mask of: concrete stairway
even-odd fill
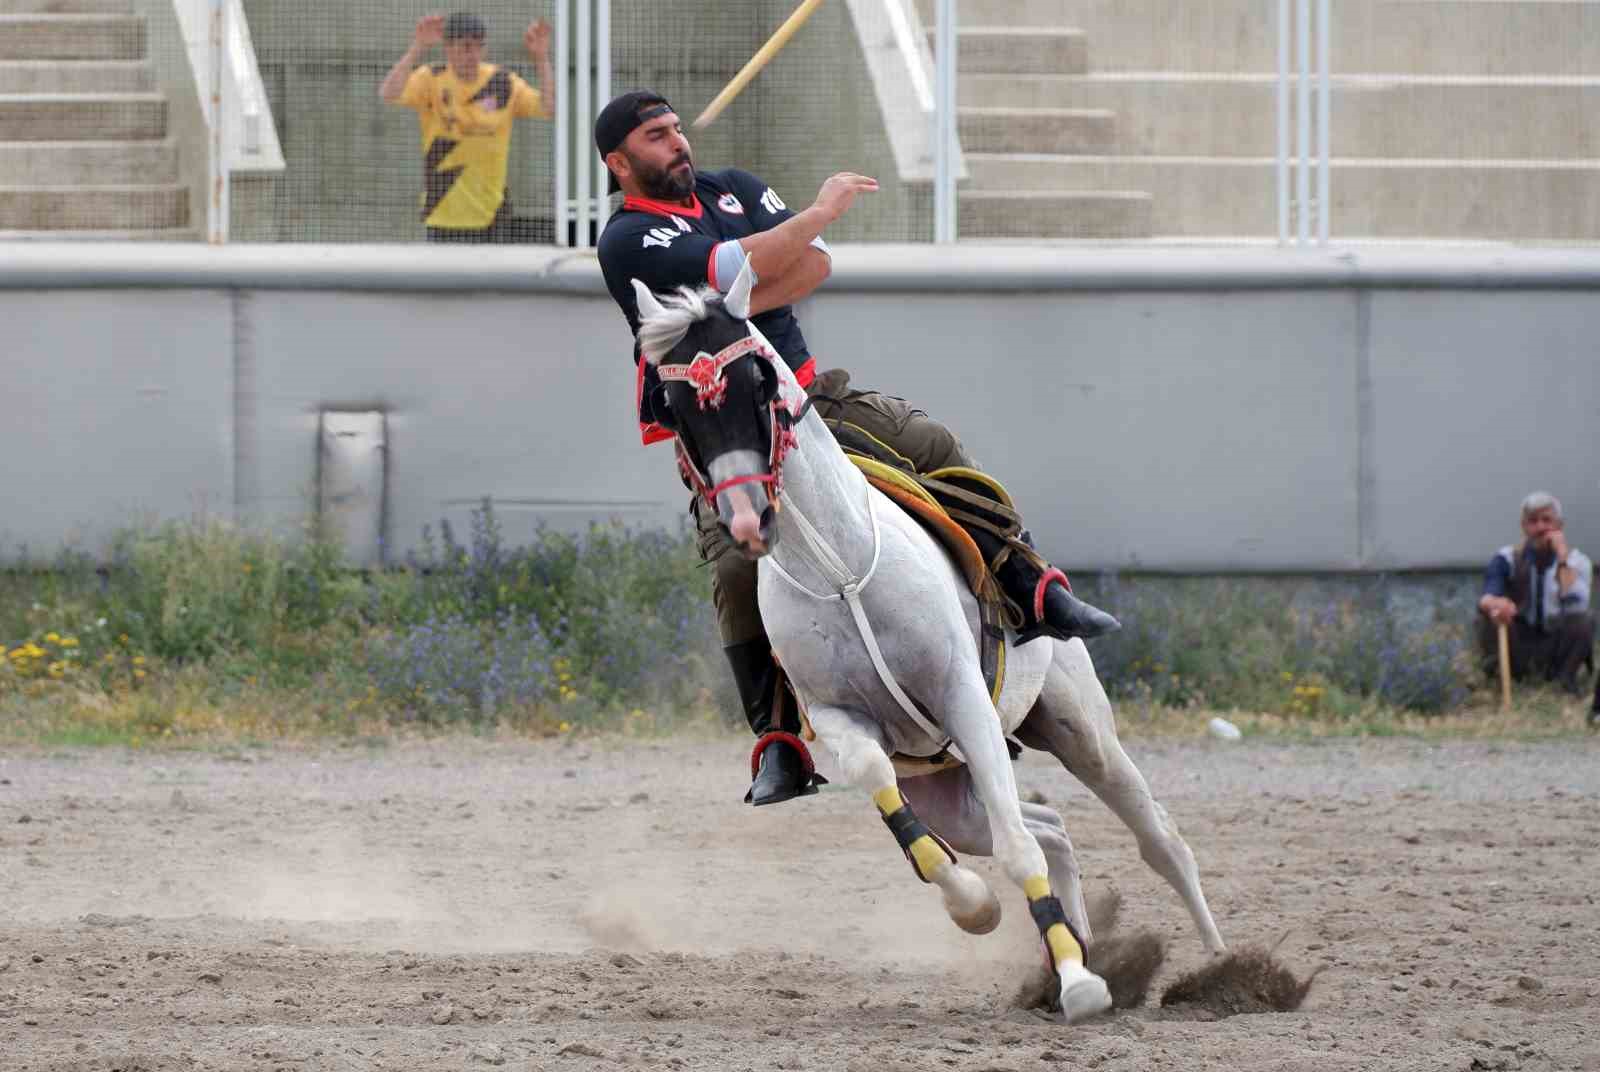
[[[963,235],[994,234],[982,225],[1009,197],[1015,206],[1059,204],[1100,191],[1146,191],[1147,235],[1182,238],[1275,236],[1276,0],[961,0],[960,130],[972,181],[960,196],[982,206],[962,213]],[[1600,0],[1341,0],[1332,7],[1332,232],[1341,237],[1600,241]],[[1033,235],[1093,233],[1094,228],[1046,218]],[[931,19],[932,0],[918,0],[925,21]]]
[[[126,238],[195,239],[188,188],[180,182],[177,145],[167,134],[167,101],[157,90],[147,55],[145,24],[125,0],[0,0],[0,239]]]
[[[1072,157],[1103,153],[1115,144],[1117,116],[1113,110],[1067,102],[1031,105],[1018,100],[1029,80],[1085,76],[1087,69],[1087,38],[1083,31],[1065,26],[1047,10],[1031,12],[1015,4],[977,8],[964,1],[958,33],[958,132],[972,179],[959,193],[957,231],[965,238],[1044,237],[1094,239],[1139,239],[1150,236],[1152,200],[1148,193],[1113,180],[1108,184],[1042,182],[1025,190],[1011,183],[1004,168],[990,165],[1035,153]],[[980,102],[964,86],[975,79],[993,88]],[[931,27],[933,0],[920,0],[924,22]]]

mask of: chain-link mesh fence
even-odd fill
[[[959,233],[962,237],[1274,241],[1278,234],[1279,46],[1284,29],[1297,66],[1296,0],[1285,25],[1278,0],[959,0]],[[1600,0],[1336,0],[1332,2],[1330,228],[1333,238],[1589,242],[1600,238]],[[0,233],[204,238],[208,211],[204,0],[0,0]],[[380,87],[432,6],[422,0],[244,0],[233,77],[243,85],[259,73],[259,136],[233,134],[230,232],[233,241],[420,241],[436,177],[415,111],[380,99]],[[837,239],[924,241],[932,236],[931,33],[938,0],[828,0],[714,124],[690,133],[700,167],[741,166],[762,176],[798,209],[833,170],[868,171],[884,184],[829,233]],[[799,0],[611,0],[609,53],[612,90],[648,87],[667,95],[687,122],[699,113],[792,12]],[[520,242],[555,237],[555,124],[546,118],[515,119],[506,170],[507,235]],[[539,86],[522,34],[531,23],[597,0],[467,0],[486,28],[486,59]],[[586,116],[569,124],[572,167],[593,167]],[[551,52],[567,63],[567,96],[591,67],[558,39]],[[435,45],[420,62],[444,64],[444,49]]]

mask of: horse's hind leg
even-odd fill
[[[877,726],[858,715],[841,709],[815,705],[808,709],[808,718],[819,740],[833,753],[844,781],[869,793],[921,879],[939,887],[947,913],[959,928],[980,935],[992,931],[1001,919],[1000,903],[982,877],[961,865],[927,830],[899,789],[894,769]]]
[[[1146,781],[1121,746],[1117,736],[1111,706],[1081,640],[1055,644],[1055,656],[1038,702],[1015,734],[1027,746],[1050,752],[1128,826],[1137,839],[1142,859],[1172,886],[1184,903],[1208,952],[1221,952],[1226,948],[1203,894],[1194,855],[1162,805],[1155,800]]]

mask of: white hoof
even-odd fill
[[[1106,1011],[1111,1007],[1112,1001],[1108,988],[1104,980],[1076,963],[1066,962],[1057,967],[1061,980],[1060,1002],[1065,1023],[1075,1024]]]
[[[965,932],[977,935],[987,934],[996,929],[1002,919],[1002,909],[1000,901],[982,877],[962,867],[952,866],[940,875],[939,881],[944,897],[944,906],[952,921]]]

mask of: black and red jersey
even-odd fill
[[[719,244],[765,231],[794,216],[774,191],[754,175],[738,169],[697,173],[692,205],[628,197],[608,221],[598,244],[599,260],[608,289],[627,320],[631,334],[638,333],[637,307],[631,281],[635,277],[657,292],[709,284],[722,290],[732,281],[716,279],[715,250]],[[814,371],[810,353],[790,305],[756,314],[751,320],[782,356],[803,386],[810,382]],[[645,444],[670,437],[644,410],[644,401],[656,381],[654,372],[641,361],[636,347],[631,355],[638,366],[637,388],[642,436]]]

